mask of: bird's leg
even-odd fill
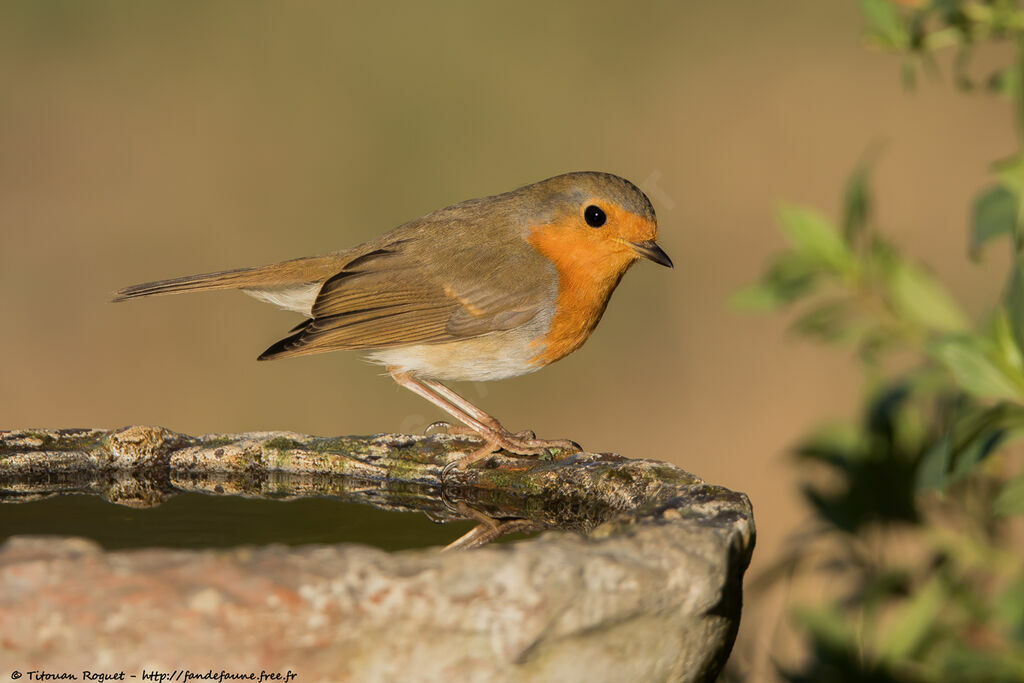
[[[467,426],[476,435],[482,437],[485,444],[480,448],[464,456],[446,464],[442,471],[442,480],[454,466],[464,469],[470,464],[488,456],[501,448],[494,430],[488,425],[482,423],[441,396],[437,395],[429,388],[410,374],[388,367],[388,372],[398,384],[410,390],[444,410]]]
[[[528,430],[516,433],[509,432],[494,418],[449,388],[435,380],[423,379],[420,382],[451,403],[493,429],[499,445],[506,450],[523,455],[542,453],[549,448],[581,450],[580,446],[573,441],[561,439],[555,440],[537,439],[534,433]]]
[[[488,426],[497,434],[508,435],[509,433],[497,420],[446,386],[435,380],[423,379],[415,380],[429,389],[444,399],[448,404],[453,405],[479,422]],[[436,427],[447,426],[450,433],[479,433],[475,428],[453,427],[446,422],[440,421],[427,426],[427,430]],[[513,433],[515,437],[536,439],[535,433],[529,430]]]
[[[486,424],[492,429],[497,432],[507,432],[497,420],[455,392],[436,380],[422,379],[421,382],[437,394],[441,396],[450,403],[458,407],[482,423]]]
[[[520,455],[537,455],[545,453],[551,448],[580,451],[579,445],[569,440],[544,440],[535,438],[532,432],[512,433],[507,430],[495,419],[447,387],[433,380],[420,379],[394,368],[388,368],[389,373],[398,384],[410,390],[444,410],[473,430],[485,440],[485,446],[446,466],[446,471],[454,465],[462,469],[500,449]]]
[[[399,371],[395,368],[388,368],[389,373],[398,384],[410,390],[441,408],[473,430],[484,439],[485,445],[481,449],[462,458],[454,463],[461,469],[478,460],[500,449],[522,455],[536,455],[545,453],[549,448],[581,450],[578,444],[568,440],[544,440],[535,438],[532,432],[512,433],[507,430],[494,418],[474,405],[458,394],[437,381],[417,378],[409,373]]]
[[[399,385],[424,398],[462,422],[486,440],[494,430],[491,426],[485,424],[463,411],[443,397],[436,394],[420,380],[407,373],[389,367],[388,372]]]

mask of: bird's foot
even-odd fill
[[[582,447],[574,441],[563,439],[550,440],[537,438],[534,432],[530,430],[524,430],[516,433],[506,432],[483,435],[478,432],[472,432],[484,439],[484,445],[478,449],[446,464],[442,471],[442,480],[454,469],[464,470],[470,465],[495,453],[502,450],[518,455],[545,455],[553,451],[566,451],[577,452],[582,451]]]
[[[582,447],[574,441],[565,439],[538,439],[533,431],[525,430],[520,432],[502,434],[496,441],[499,449],[520,455],[544,455],[553,450],[577,452],[582,451]]]

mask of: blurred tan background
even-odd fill
[[[725,303],[730,293],[754,279],[781,241],[771,213],[778,200],[814,204],[835,216],[846,176],[868,145],[884,145],[875,184],[881,222],[899,243],[931,265],[974,314],[995,296],[1004,270],[993,252],[986,267],[970,266],[963,257],[969,199],[986,180],[987,163],[1013,149],[1010,107],[995,99],[958,95],[948,82],[925,82],[912,94],[901,88],[897,59],[864,49],[856,3],[802,1],[711,3],[520,3],[487,9],[472,2],[394,7],[368,3],[64,3],[23,1],[0,6],[0,428],[158,424],[189,433],[284,429],[329,435],[418,429],[442,415],[350,352],[257,365],[254,358],[299,318],[233,292],[109,304],[112,290],[135,282],[309,255],[357,243],[435,208],[573,170],[605,170],[628,177],[648,191],[660,218],[660,241],[676,263],[674,272],[641,263],[623,280],[595,337],[578,353],[538,374],[498,383],[457,387],[515,429],[532,428],[545,437],[572,437],[588,448],[665,459],[752,497],[759,531],[754,574],[804,518],[785,452],[808,427],[855,409],[859,387],[853,360],[788,338],[782,318],[736,314]],[[773,613],[750,596],[740,643],[770,643]]]

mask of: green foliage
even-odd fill
[[[1007,482],[994,501],[994,512],[998,515],[1006,516],[1013,515],[1024,515],[1024,473]],[[1024,617],[1024,605],[1020,614]]]
[[[824,573],[834,593],[820,605],[799,608],[793,617],[812,654],[802,669],[779,671],[790,681],[1024,681],[1024,547],[1012,535],[1024,516],[1024,476],[1012,445],[1024,428],[1024,151],[993,164],[994,183],[977,194],[969,228],[968,255],[979,261],[984,247],[1003,239],[1013,254],[1003,295],[979,321],[972,321],[934,274],[898,249],[873,225],[869,162],[859,165],[846,184],[842,217],[837,225],[814,210],[786,205],[777,216],[789,248],[771,261],[758,283],[736,294],[734,304],[754,310],[791,312],[793,332],[810,340],[852,348],[863,363],[870,388],[860,420],[815,431],[795,452],[802,466],[819,474],[800,488],[817,521],[810,542],[805,534],[793,543],[794,551],[765,575],[771,580],[811,572]],[[955,83],[966,90],[984,90],[1014,99],[1018,125],[1024,134],[1024,11],[1004,0],[861,0],[870,43],[903,55],[907,82],[915,82],[922,67],[934,70],[933,53],[953,48]],[[980,44],[1005,42],[1014,54],[1011,64],[981,77],[971,74],[971,54]]]
[[[978,260],[981,252],[981,247],[990,240],[1001,235],[1014,235],[1016,231],[1016,225],[1018,209],[1016,195],[1010,190],[1001,186],[995,186],[979,195],[975,202],[973,210],[973,221],[970,239],[970,252],[973,259]]]

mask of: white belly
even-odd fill
[[[451,342],[408,346],[370,351],[367,356],[372,361],[426,378],[455,381],[482,381],[497,380],[526,374],[539,369],[544,365],[533,360],[544,350],[543,344],[533,344],[532,341],[542,337],[548,326],[547,316],[538,316],[541,320],[536,319],[519,328]]]

